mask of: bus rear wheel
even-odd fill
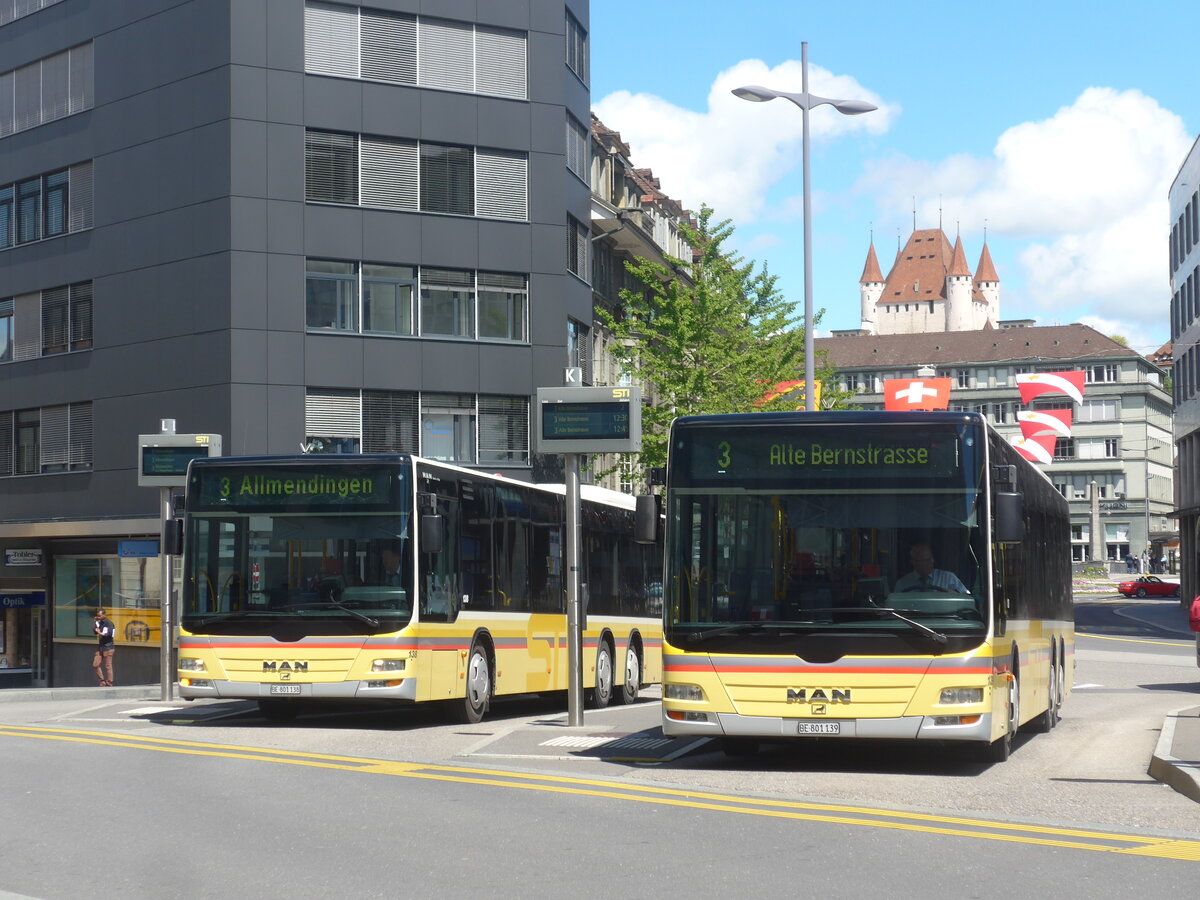
[[[612,700],[614,692],[614,684],[615,676],[612,646],[606,640],[602,640],[598,646],[595,667],[595,685],[591,691],[592,708],[601,709],[606,708]]]
[[[635,703],[639,697],[641,672],[640,659],[632,640],[626,649],[625,678],[618,696],[620,702],[627,705]]]

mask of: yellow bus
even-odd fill
[[[177,680],[182,698],[253,698],[267,717],[290,718],[310,700],[391,700],[401,703],[443,701],[465,722],[481,720],[494,696],[566,690],[568,686],[563,487],[534,485],[409,456],[302,455],[195,460],[188,472]],[[634,498],[586,485],[582,490],[580,579],[587,602],[583,642],[582,684],[594,706],[636,701],[641,686],[660,681],[662,661],[660,558],[653,548],[633,542]]]
[[[1017,729],[1048,730],[1056,724],[1075,669],[1067,503],[1043,474],[1026,461],[976,413],[846,411],[682,417],[671,429],[665,503],[663,731],[668,735],[705,735],[720,739],[730,754],[753,752],[765,740],[878,738],[973,742],[986,760],[1005,760]]]

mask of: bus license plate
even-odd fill
[[[301,686],[297,684],[287,685],[278,685],[274,684],[269,686],[269,695],[297,695],[301,694]]]
[[[824,722],[802,721],[798,723],[798,734],[803,735],[840,735],[840,722]]]

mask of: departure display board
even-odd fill
[[[573,388],[538,388],[538,453],[552,453],[638,452],[641,448],[641,402],[640,387],[577,387]]]

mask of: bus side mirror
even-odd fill
[[[998,492],[994,494],[995,511],[993,540],[999,543],[1020,543],[1024,538],[1023,494],[1017,492]]]
[[[636,543],[653,544],[657,542],[659,513],[657,497],[653,495],[638,495],[635,499],[634,539]]]
[[[419,520],[419,528],[420,550],[427,553],[441,553],[444,547],[443,517],[435,514],[422,514]]]
[[[162,531],[161,554],[175,556],[181,555],[183,551],[183,520],[179,518],[172,518],[165,521]]]

